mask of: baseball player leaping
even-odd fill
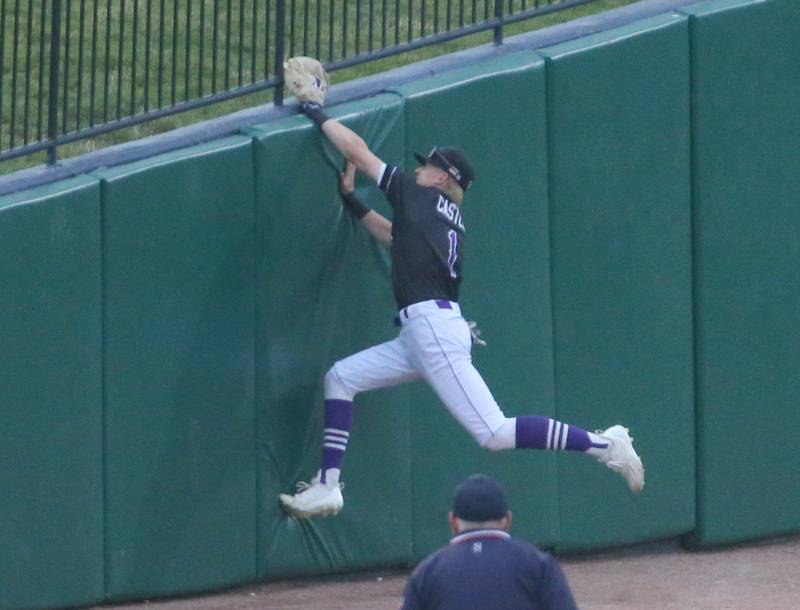
[[[290,515],[302,518],[339,513],[343,506],[340,473],[352,425],[355,396],[362,392],[421,379],[429,383],[447,409],[483,447],[493,451],[509,449],[546,449],[584,452],[623,476],[632,492],[640,492],[644,485],[644,469],[627,429],[619,424],[595,433],[539,415],[506,418],[471,360],[472,333],[460,310],[457,297],[462,275],[465,227],[462,206],[464,195],[474,178],[474,170],[460,150],[450,147],[433,148],[427,155],[415,154],[420,164],[413,174],[385,163],[372,152],[361,137],[337,121],[329,118],[318,103],[304,102],[301,107],[349,162],[341,178],[342,198],[349,212],[381,243],[391,250],[393,287],[401,327],[398,337],[336,362],[324,378],[324,432],[321,469],[310,483],[299,483],[296,495],[280,494],[281,504]],[[393,208],[393,221],[366,207],[352,192],[356,168],[375,180]]]

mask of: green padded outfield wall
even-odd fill
[[[422,383],[359,396],[354,431],[345,465],[348,504],[337,519],[296,522],[282,515],[276,495],[313,475],[319,463],[323,375],[336,359],[395,335],[388,255],[342,209],[335,190],[340,159],[305,116],[291,116],[235,137],[0,199],[0,342],[7,356],[0,372],[0,481],[0,540],[0,564],[0,610],[61,607],[218,588],[256,579],[407,564],[447,539],[445,516],[453,484],[475,470],[495,474],[508,484],[519,534],[561,550],[593,548],[690,533],[692,544],[721,544],[798,530],[794,444],[800,371],[800,178],[799,5],[791,0],[716,0],[691,9],[546,49],[540,54],[520,52],[332,109],[385,159],[414,166],[412,152],[439,143],[458,143],[474,160],[479,176],[464,205],[470,242],[462,295],[465,316],[479,320],[490,345],[473,356],[508,415],[535,412],[593,428],[621,422],[631,426],[648,468],[648,484],[641,498],[630,495],[619,477],[582,456],[538,452],[495,454],[479,449]],[[361,181],[357,190],[387,216],[389,208],[374,185]]]
[[[396,388],[363,394],[356,398],[354,425],[343,470],[347,501],[338,518],[299,521],[287,518],[278,505],[277,494],[294,490],[294,483],[314,476],[320,463],[323,422],[323,376],[336,360],[396,336],[393,320],[396,313],[391,291],[389,256],[342,207],[338,194],[338,174],[344,162],[308,118],[299,115],[251,129],[255,138],[258,227],[258,392],[257,407],[259,486],[259,577],[273,577],[406,564],[410,557],[411,525],[410,459],[408,437],[408,389]],[[379,156],[388,159],[402,159],[404,129],[402,99],[387,95],[332,108],[330,112],[360,133]],[[358,192],[369,204],[388,216],[390,210],[374,183],[357,182]]]
[[[0,584],[0,609],[9,610],[86,605],[103,600],[103,569],[102,420],[100,186],[96,179],[80,177],[0,199],[0,345],[3,349],[0,370]]]
[[[800,4],[794,0],[740,1],[713,1],[685,10],[691,17],[693,113],[693,173],[696,337],[697,343],[698,508],[694,544],[721,544],[800,530],[800,486],[796,485],[800,462],[796,448],[800,420],[800,171]]]
[[[677,15],[665,15],[542,50],[547,60],[547,93],[550,176],[550,204],[556,403],[559,419],[593,430],[621,422],[631,428],[647,470],[647,484],[641,497],[631,494],[620,477],[577,454],[559,455],[561,549],[583,549],[671,536],[690,531],[694,523],[694,421],[693,406],[690,211],[689,62],[688,19]]]
[[[111,599],[197,591],[252,580],[255,576],[255,456],[254,411],[255,251],[252,139],[239,136],[97,173],[103,181],[103,212],[106,478],[106,587]]]
[[[555,413],[550,302],[544,61],[532,52],[523,52],[419,81],[397,89],[406,103],[406,168],[415,168],[414,150],[425,154],[434,145],[457,145],[469,156],[477,177],[462,206],[466,228],[464,279],[459,300],[465,317],[477,321],[489,345],[473,349],[474,362],[507,416],[535,413],[552,417]],[[447,411],[429,387],[421,382],[412,388],[411,421],[413,528],[414,556],[418,560],[448,540],[450,534],[446,519],[454,486],[470,473],[481,472],[495,476],[507,485],[515,518],[514,531],[543,545],[552,545],[558,538],[556,459],[552,452],[491,452],[481,448]]]

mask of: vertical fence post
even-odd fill
[[[498,23],[494,29],[494,39],[493,41],[495,46],[499,46],[503,44],[503,30],[504,0],[495,0],[495,17],[498,21]]]
[[[275,44],[275,64],[277,80],[278,80],[274,93],[274,106],[283,106],[284,74],[284,70],[283,66],[285,49],[286,6],[286,0],[277,0],[276,5],[276,21]]]
[[[48,121],[48,138],[50,142],[47,149],[47,165],[54,165],[56,161],[56,141],[58,126],[58,100],[59,78],[60,50],[61,4],[61,0],[53,0],[53,8],[51,20],[50,55],[49,94]]]

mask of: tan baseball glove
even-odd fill
[[[315,58],[299,56],[291,58],[284,62],[284,80],[290,95],[294,95],[301,103],[312,102],[323,105],[330,83],[329,78],[321,63]]]

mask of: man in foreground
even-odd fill
[[[449,544],[430,555],[414,570],[406,585],[402,610],[575,610],[576,605],[567,581],[555,559],[528,542],[510,537],[509,533],[512,517],[503,488],[496,480],[484,475],[473,475],[460,484],[455,491],[452,510],[448,517],[453,536]]]

